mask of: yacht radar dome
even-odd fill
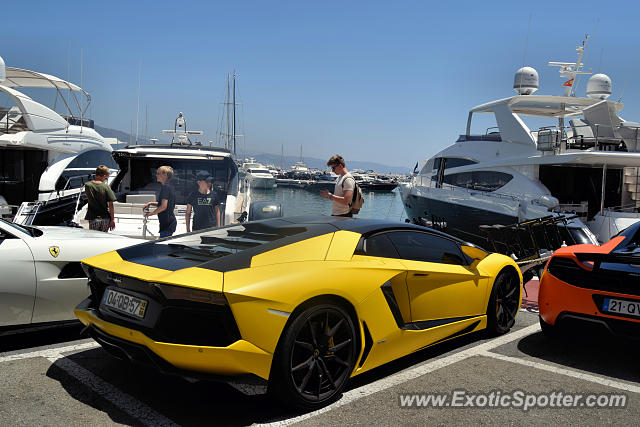
[[[516,71],[515,75],[513,89],[520,95],[529,95],[533,93],[538,90],[539,86],[539,79],[537,71],[531,67],[522,67]]]
[[[611,79],[607,75],[599,73],[592,76],[588,81],[586,94],[589,98],[605,100],[611,95],[612,91],[612,86]]]
[[[5,64],[3,59],[0,55],[0,83],[5,81],[6,79],[6,73]]]

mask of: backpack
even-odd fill
[[[354,214],[358,214],[360,210],[364,203],[364,199],[361,188],[357,183],[353,177],[347,177],[354,180],[354,187],[352,199],[349,205],[350,209],[350,213]],[[344,181],[348,178],[345,178],[342,182],[341,186],[344,192]]]

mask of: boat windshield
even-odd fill
[[[220,198],[226,198],[226,194],[237,194],[238,185],[237,169],[231,158],[226,157],[218,160],[190,159],[168,159],[148,158],[132,159],[126,169],[121,162],[121,170],[111,187],[118,195],[118,201],[125,202],[127,194],[142,194],[159,193],[161,186],[156,180],[156,172],[159,167],[164,165],[171,166],[174,171],[174,175],[169,184],[174,188],[176,196],[176,204],[186,204],[190,194],[198,189],[197,174],[203,171],[209,173],[213,178],[213,187]]]

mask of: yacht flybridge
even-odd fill
[[[77,201],[84,183],[100,164],[116,167],[111,157],[111,147],[93,128],[93,121],[84,117],[91,99],[89,94],[77,85],[47,74],[17,68],[5,67],[4,62],[0,57],[0,194],[9,206],[19,207],[14,221],[23,224],[56,225],[72,219]],[[18,89],[25,91],[35,90],[40,95],[44,88],[56,92],[55,102],[68,113],[61,114],[29,97]]]
[[[571,233],[579,243],[593,241],[592,231],[600,242],[607,241],[613,235],[640,219],[640,143],[640,124],[624,120],[618,114],[623,108],[623,103],[606,100],[611,93],[611,80],[605,74],[595,74],[588,80],[585,97],[575,97],[575,79],[578,74],[591,74],[581,69],[586,40],[577,49],[578,61],[574,63],[550,62],[551,66],[559,66],[561,75],[566,81],[564,95],[532,95],[538,88],[538,75],[534,68],[524,67],[517,71],[514,82],[517,95],[477,106],[469,112],[465,133],[453,144],[426,161],[418,174],[401,189],[404,206],[409,218],[421,218],[446,224],[446,231],[472,241],[481,241],[480,225],[511,224],[559,213],[575,213],[588,224],[589,230],[576,220],[571,223]],[[479,114],[493,114],[497,126],[478,134],[472,132],[473,118]],[[550,120],[549,125],[533,130],[525,124],[524,117]]]

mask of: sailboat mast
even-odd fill
[[[232,128],[232,133],[233,151],[234,157],[236,154],[236,74],[234,70],[233,77],[233,105],[232,109],[233,113]]]
[[[229,150],[230,148],[230,119],[229,121],[230,113],[230,73],[227,74],[226,99],[225,105],[226,109],[226,123],[225,144],[225,148]]]

